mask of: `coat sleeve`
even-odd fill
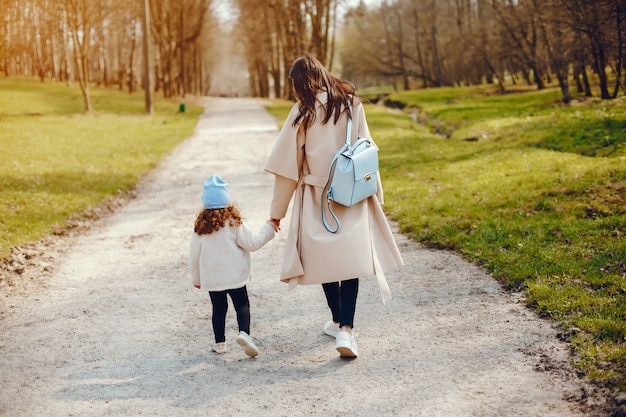
[[[370,138],[371,140],[371,137],[368,125],[366,119],[364,108],[362,104],[358,106],[358,138]]]
[[[274,145],[264,169],[272,174],[279,175],[296,182],[299,180],[300,168],[302,163],[303,153],[302,144],[299,143],[298,138],[300,125],[292,126],[299,112],[298,107],[298,102],[292,108],[282,128]]]
[[[297,185],[297,182],[276,174],[275,179],[273,195],[270,208],[270,217],[277,219],[281,219],[285,217],[290,201]]]
[[[198,235],[195,232],[192,236],[190,244],[190,257],[189,261],[190,271],[190,282],[194,285],[201,285],[200,276],[200,261],[201,243]]]
[[[270,215],[272,218],[281,219],[285,217],[289,204],[301,175],[304,161],[304,135],[300,129],[300,125],[293,126],[293,123],[299,113],[299,103],[295,103],[292,108],[278,136],[264,169],[269,172],[275,174],[275,180],[273,196],[270,209]]]
[[[267,243],[274,238],[276,233],[273,227],[265,222],[258,233],[252,233],[245,222],[237,229],[237,245],[249,252],[258,250]]]

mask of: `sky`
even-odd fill
[[[213,3],[213,10],[216,14],[220,22],[226,22],[233,19],[236,13],[230,1],[228,0],[215,0]]]
[[[220,22],[226,22],[233,19],[236,14],[236,12],[230,0],[214,0],[213,5],[213,9],[219,18]],[[343,0],[347,7],[353,7],[359,4],[359,0]],[[362,0],[367,6],[372,5],[379,4],[381,0]]]

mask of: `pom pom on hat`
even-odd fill
[[[203,187],[204,187],[204,191],[202,195],[202,201],[205,209],[214,209],[225,208],[231,204],[231,199],[228,187],[228,183],[226,182],[217,175],[213,175],[205,180]]]

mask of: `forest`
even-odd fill
[[[162,93],[164,97],[183,96],[188,93],[205,94],[210,86],[211,79],[213,38],[219,27],[218,22],[210,10],[211,0],[148,0],[130,1],[108,0],[0,0],[0,14],[3,18],[0,24],[0,71],[8,77],[14,75],[37,77],[43,82],[47,79],[79,84],[84,95],[86,112],[90,110],[89,85],[117,86],[133,92],[144,85],[143,80],[148,68],[152,79],[151,90]]]
[[[85,110],[90,110],[88,90],[90,84],[115,86],[132,92],[144,85],[145,74],[150,74],[151,90],[167,97],[209,94],[217,62],[229,54],[241,54],[246,61],[248,90],[251,96],[290,98],[291,94],[287,73],[294,59],[305,53],[316,55],[335,75],[352,80],[359,88],[374,86],[392,86],[394,90],[493,83],[503,92],[519,83],[542,89],[549,85],[559,85],[563,102],[568,103],[574,92],[607,100],[617,97],[625,88],[626,0],[384,0],[142,0],[130,2],[115,0],[0,0],[0,70],[5,76],[20,75],[78,83],[85,94]],[[223,25],[214,9],[225,5],[234,13],[234,24]],[[225,36],[231,41],[228,47],[219,46]]]

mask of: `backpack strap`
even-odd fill
[[[331,200],[331,192],[330,187],[337,162],[338,157],[345,151],[350,149],[351,143],[352,113],[352,106],[349,100],[348,105],[349,111],[346,132],[346,136],[345,143],[340,150],[336,153],[331,162],[329,169],[328,179],[326,184],[322,191],[321,204],[322,218],[325,228],[332,233],[336,233],[340,227],[340,221],[332,210],[330,202]],[[337,228],[334,229],[328,224],[326,214],[325,201],[328,211],[334,220]]]

